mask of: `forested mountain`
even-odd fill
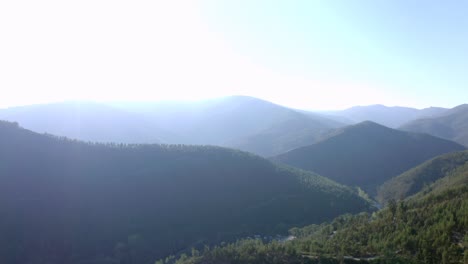
[[[232,96],[223,98],[194,102],[121,103],[116,103],[105,105],[94,103],[64,103],[19,107],[10,109],[0,110],[0,118],[11,121],[18,122],[23,126],[34,131],[49,133],[81,140],[103,142],[193,144],[216,145],[237,148],[266,156],[276,155],[301,146],[312,144],[325,133],[332,129],[342,126],[343,124],[312,113],[304,113],[252,97],[240,96]]]
[[[371,105],[367,106],[356,106],[340,111],[335,111],[327,113],[330,117],[333,115],[339,117],[346,118],[352,122],[357,123],[365,121],[372,121],[392,128],[396,128],[410,121],[421,118],[428,117],[437,116],[445,112],[448,109],[437,107],[433,107],[422,109],[394,106],[396,107],[389,107],[382,105]]]
[[[424,134],[411,133],[388,128],[369,121],[339,129],[324,140],[310,146],[302,147],[274,157],[273,160],[307,170],[313,171],[342,183],[353,186],[359,186],[371,194],[375,195],[377,186],[413,167],[429,159],[441,154],[465,149],[462,145],[443,139]]]
[[[274,241],[267,243],[260,240],[243,240],[230,244],[206,249],[201,253],[196,251],[190,256],[182,255],[175,264],[228,263],[265,263],[274,264],[279,263],[336,264],[343,263],[370,264],[399,263],[424,264],[468,263],[468,167],[463,166],[455,178],[447,175],[428,187],[429,191],[425,190],[410,198],[397,203],[392,202],[385,208],[372,214],[362,213],[355,215],[343,215],[330,222],[289,230],[296,239],[282,243]],[[162,260],[158,263],[164,264],[166,260]]]
[[[445,188],[468,184],[468,151],[463,151],[442,155],[428,161],[388,181],[379,188],[377,197],[380,202],[384,203],[390,200],[400,200],[419,192],[424,189],[426,192],[431,190],[431,188]],[[445,178],[430,188],[428,187],[441,178]]]
[[[457,142],[466,146],[468,146],[468,104],[463,104],[447,111],[442,114],[442,115],[430,118],[420,119],[405,124],[400,128],[403,130],[415,132],[426,133],[443,138],[449,139]]]
[[[283,232],[292,226],[321,222],[347,212],[360,212],[371,208],[369,202],[357,195],[355,191],[315,174],[277,165],[260,157],[243,152],[217,147],[170,145],[134,145],[92,144],[39,134],[20,128],[16,123],[0,122],[0,234],[0,263],[19,264],[72,263],[153,263],[156,258],[199,243],[209,243],[254,234],[275,234]]]

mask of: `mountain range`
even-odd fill
[[[41,133],[46,132],[52,134],[86,141],[101,142],[130,143],[155,143],[180,144],[217,145],[241,149],[265,156],[272,156],[295,148],[313,143],[330,130],[345,125],[313,113],[304,113],[255,98],[242,96],[233,96],[224,98],[195,102],[122,103],[102,104],[94,103],[72,102],[18,107],[0,110],[0,119],[17,122],[26,128]]]
[[[368,106],[357,106],[346,109],[345,110],[325,112],[329,118],[332,118],[336,120],[345,121],[350,124],[366,121],[372,121],[391,128],[397,128],[406,123],[414,120],[429,117],[438,116],[449,109],[438,107],[432,107],[421,109],[397,106],[391,107],[380,105],[370,105]]]
[[[267,157],[278,155],[293,149],[313,144],[321,140],[332,130],[364,121],[372,121],[393,128],[398,128],[409,131],[421,132],[456,141],[464,145],[468,144],[468,137],[466,133],[466,107],[462,105],[452,109],[433,107],[422,109],[403,107],[389,107],[381,105],[359,106],[340,111],[314,112],[289,108],[256,98],[244,96],[232,96],[201,101],[131,102],[97,103],[87,102],[67,102],[0,109],[0,119],[19,123],[24,127],[40,133],[45,133],[93,142],[136,143],[192,144],[201,145],[216,145],[244,150]]]
[[[251,255],[270,260],[257,263],[316,263],[324,253],[333,264],[344,254],[363,257],[358,260],[351,258],[346,261],[373,261],[368,252],[388,258],[386,248],[407,260],[434,259],[447,262],[447,254],[458,262],[466,209],[467,155],[465,139],[468,107],[463,105],[451,109],[437,108],[417,109],[376,105],[335,112],[313,112],[288,108],[252,97],[233,96],[196,102],[117,102],[111,103],[69,102],[9,108],[0,111],[0,122],[0,263],[30,264],[62,263],[79,264],[153,263],[158,258],[176,254],[181,257],[178,263],[204,263],[206,254],[221,263],[252,262]],[[266,244],[251,243],[225,244],[240,238],[256,236],[270,241],[274,235],[283,235],[291,228],[300,241],[285,244],[274,242]],[[449,233],[455,230],[452,240],[431,238],[435,234]],[[369,195],[387,207],[378,211]],[[183,255],[191,249],[193,259]],[[163,263],[174,263],[174,258],[169,257]],[[208,248],[219,243],[222,247]]]
[[[433,117],[415,120],[407,123],[401,126],[400,129],[415,132],[426,133],[443,138],[450,139],[466,146],[468,146],[468,104],[463,104],[446,111],[440,115]]]
[[[235,150],[206,146],[114,144],[88,143],[40,134],[19,127],[16,123],[0,122],[0,235],[0,263],[153,263],[157,258],[200,243],[228,240],[251,234],[273,234],[284,233],[289,227],[311,223],[319,223],[345,213],[365,211],[372,209],[370,201],[360,196],[355,190],[313,173],[278,165],[258,156]],[[108,256],[107,260],[98,260],[102,255]]]
[[[273,160],[303,169],[313,171],[343,184],[360,187],[370,194],[375,195],[377,186],[422,162],[441,154],[456,151],[465,150],[464,146],[451,141],[424,134],[411,133],[389,128],[370,121],[366,121],[355,125],[348,126],[330,133],[328,137],[317,143],[290,151],[272,158]]]

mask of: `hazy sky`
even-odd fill
[[[331,109],[378,103],[419,107],[434,106],[451,107],[468,101],[468,1],[393,0],[389,1],[367,0],[302,0],[264,0],[156,1],[82,0],[78,1],[56,0],[0,1],[0,107],[67,100],[138,100],[197,99],[238,94],[255,96],[293,107],[313,109]]]

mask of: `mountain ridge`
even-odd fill
[[[455,141],[468,147],[468,104],[463,104],[448,110],[442,115],[434,117],[415,120],[407,123],[401,126],[400,129],[407,131],[425,133]]]
[[[134,255],[137,263],[146,263],[200,241],[213,242],[254,234],[272,234],[284,232],[292,225],[300,225],[310,222],[320,222],[346,212],[355,212],[372,209],[371,204],[352,189],[315,174],[283,166],[278,166],[260,156],[227,148],[207,146],[116,144],[88,143],[47,135],[42,135],[19,127],[17,123],[0,122],[0,210],[4,216],[0,225],[0,247],[11,249],[0,255],[0,262],[13,264],[30,263],[37,259],[53,263],[82,263],[104,255],[114,262],[122,262]]]
[[[317,143],[290,151],[272,158],[272,160],[315,172],[344,184],[361,187],[372,195],[376,193],[376,187],[392,177],[396,176],[428,159],[444,153],[455,151],[464,150],[465,147],[454,142],[428,135],[406,132],[392,129],[370,121],[366,121],[361,123],[338,129]]]
[[[345,118],[355,123],[362,122],[368,120],[378,123],[391,128],[396,128],[410,121],[424,117],[436,116],[444,113],[448,109],[440,107],[430,107],[421,109],[399,106],[387,106],[380,104],[374,104],[376,105],[356,106],[343,110],[327,112],[328,116],[333,115]]]
[[[265,156],[275,155],[290,149],[312,143],[326,131],[342,126],[342,123],[334,121],[312,113],[307,114],[263,100],[251,97],[241,96],[234,96],[197,102],[121,103],[98,104],[94,103],[65,103],[15,108],[0,110],[0,119],[18,122],[23,126],[34,131],[43,132],[89,141],[124,143],[153,143],[217,145],[245,150]],[[262,144],[258,144],[256,139],[262,135],[267,135]],[[276,144],[274,148],[270,146]]]

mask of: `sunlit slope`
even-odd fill
[[[442,189],[468,184],[468,152],[466,151],[442,155],[428,161],[388,181],[380,187],[377,198],[382,202],[387,202],[390,200],[400,200],[412,195],[423,190],[426,192],[434,191],[438,192]],[[432,185],[435,181],[437,184]]]

